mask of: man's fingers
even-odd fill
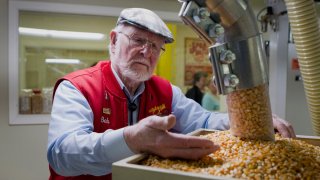
[[[149,152],[153,153],[166,158],[173,157],[175,157],[187,159],[198,159],[219,149],[220,147],[208,139],[200,137],[193,136],[167,132],[166,135],[161,137],[156,140],[154,145],[159,148],[149,148]]]
[[[282,136],[288,138],[292,138],[296,137],[294,130],[291,124],[288,122],[282,119],[275,115],[273,115],[273,120],[274,126]]]
[[[291,138],[295,138],[296,136],[294,129],[292,125],[286,121],[285,122],[285,126],[287,127],[287,131],[289,132]]]
[[[162,155],[161,156],[165,158],[180,158],[194,160],[200,159],[200,158],[210,154],[219,149],[217,148],[186,148],[188,149],[180,148],[176,148],[174,149],[170,149]]]
[[[167,116],[150,116],[150,118],[148,119],[146,119],[147,126],[154,129],[163,130],[168,130],[174,127],[175,123],[176,123],[176,119],[174,115],[171,114]]]
[[[219,147],[220,146],[216,145],[211,141],[205,138],[198,137],[194,136],[180,134],[174,133],[170,133],[169,131],[168,136],[169,134],[170,138],[166,139],[165,143],[168,147],[181,148],[209,148],[218,149]]]
[[[291,136],[291,137],[295,138],[296,136],[294,129],[292,126],[293,125],[290,125],[289,129]]]
[[[287,138],[290,137],[291,137],[291,135],[289,131],[285,125],[283,124],[278,124],[277,129],[282,136],[283,137]]]
[[[132,138],[128,145],[131,149],[136,150],[133,152],[148,152],[153,153],[166,158],[171,157],[175,157],[187,159],[198,159],[219,149],[219,146],[214,144],[213,142],[207,139],[193,136],[174,133],[167,131],[172,128],[173,128],[176,122],[176,119],[174,115],[162,116],[164,117],[156,116],[150,116],[146,118],[134,126],[129,129],[125,129],[124,134],[127,135],[127,139]],[[132,136],[128,136],[130,135],[129,130],[133,131]],[[130,143],[134,141],[137,143]]]

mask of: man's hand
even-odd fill
[[[284,137],[289,138],[295,138],[296,136],[293,128],[291,124],[288,122],[282,119],[276,115],[273,114],[272,116],[274,128]]]
[[[128,146],[133,152],[137,153],[141,153],[146,152],[155,154],[165,158],[169,158],[174,157],[188,159],[198,159],[215,151],[220,147],[214,144],[213,142],[207,139],[203,138],[180,134],[172,133],[167,130],[171,129],[176,124],[176,119],[174,115],[169,115],[164,117],[156,116],[150,116],[142,120],[138,123],[132,126],[129,126],[124,129],[124,137]]]

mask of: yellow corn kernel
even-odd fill
[[[248,140],[233,136],[229,131],[221,131],[201,136],[211,140],[215,143],[220,145],[220,149],[217,151],[201,159],[196,161],[176,159],[164,159],[154,155],[150,155],[145,159],[140,162],[143,165],[176,170],[208,174],[216,176],[222,176],[245,179],[320,179],[320,147],[312,145],[300,140],[285,138],[276,135],[276,141]]]

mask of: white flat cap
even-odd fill
[[[164,37],[165,39],[165,43],[172,43],[174,40],[172,36],[172,34],[166,25],[163,21],[158,15],[151,11],[147,9],[139,8],[129,8],[122,10],[118,19],[117,24],[117,25],[123,23],[127,23],[136,27],[144,29]]]

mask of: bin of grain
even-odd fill
[[[166,159],[154,155],[150,155],[139,162],[142,165],[171,170],[177,170],[182,172],[203,174],[207,175],[205,179],[209,178],[216,179],[216,177],[223,177],[226,179],[234,178],[245,179],[320,179],[320,147],[306,142],[302,140],[287,138],[283,138],[279,135],[275,135],[275,141],[252,140],[244,139],[231,135],[230,131],[222,131],[201,135],[201,137],[207,138],[220,145],[220,149],[217,151],[199,160]],[[320,137],[307,139],[320,145]]]

